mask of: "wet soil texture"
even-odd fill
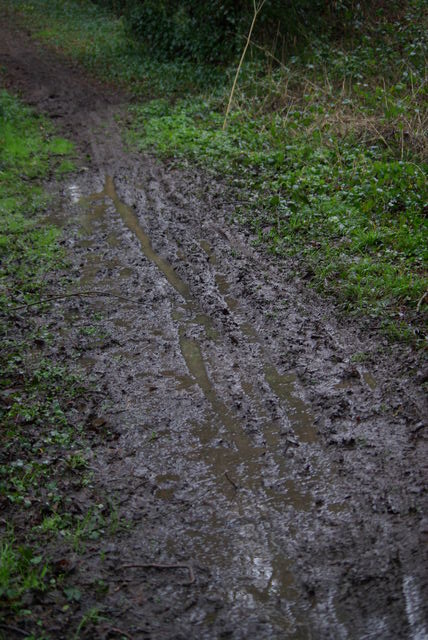
[[[246,231],[229,223],[234,210],[233,197],[222,183],[193,170],[180,170],[147,156],[137,156],[125,150],[115,116],[126,114],[126,97],[83,76],[81,71],[54,54],[37,47],[26,35],[3,25],[0,41],[0,64],[6,68],[6,85],[52,119],[87,157],[87,163],[60,191],[61,206],[50,217],[64,228],[75,291],[106,293],[54,302],[51,313],[54,330],[63,335],[65,349],[79,341],[76,326],[81,314],[99,315],[106,341],[82,345],[78,363],[106,394],[96,413],[107,424],[116,437],[92,450],[95,479],[119,506],[119,514],[133,525],[108,547],[103,562],[95,555],[80,563],[78,581],[96,577],[116,586],[108,591],[105,605],[118,625],[134,638],[173,639],[341,639],[426,638],[427,589],[426,556],[428,521],[425,516],[426,431],[423,426],[424,400],[414,376],[406,376],[406,367],[415,367],[412,352],[376,340],[354,322],[338,318],[333,307],[308,290],[298,279],[287,277],[290,265],[273,261],[254,248]]]

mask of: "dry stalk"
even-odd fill
[[[19,628],[14,626],[1,623],[0,624],[0,628],[6,630],[6,631],[10,631],[21,636],[29,638],[31,634]]]
[[[381,114],[367,114],[358,104],[353,104],[352,109],[341,109],[338,104],[333,113],[329,112],[308,127],[308,131],[317,128],[323,130],[333,126],[341,137],[351,132],[356,135],[358,139],[375,143],[380,140],[391,152],[394,146],[391,142],[392,137],[398,144],[398,152],[401,158],[405,157],[406,149],[412,149],[421,158],[427,155],[426,129],[427,124],[423,108],[410,119],[401,116],[401,124],[399,128],[397,120],[389,123],[389,127],[382,122]],[[270,50],[251,40],[251,28],[248,37],[242,36],[246,41],[244,52],[249,45],[253,46],[261,51],[278,65],[285,73],[286,85],[282,98],[292,102],[278,109],[278,113],[284,114],[287,119],[292,105],[300,102],[299,97],[292,94],[289,89],[289,84],[294,80],[301,81],[297,74],[290,69]],[[323,86],[306,77],[304,85],[300,90],[305,93],[312,89],[321,97],[330,98],[333,94],[333,86],[325,70]],[[344,97],[352,94],[352,84],[344,77],[338,94]],[[270,103],[269,99],[272,95],[271,90],[258,106],[256,113],[257,118]],[[417,97],[426,84],[426,80],[422,81],[421,86],[416,87],[411,76],[413,98]],[[385,81],[382,77],[384,89],[384,99],[386,109],[389,104]],[[236,81],[232,90],[235,90]]]
[[[232,103],[235,90],[239,74],[248,48],[251,41],[252,34],[256,21],[257,17],[266,1],[267,0],[261,0],[260,4],[256,5],[256,0],[253,0],[253,4],[254,12],[252,21],[245,45],[238,65],[234,80],[229,98],[222,129],[225,130],[227,125],[227,121],[230,110]]]
[[[428,291],[425,291],[425,292],[420,299],[417,304],[417,312],[419,312],[422,304],[428,294]]]
[[[123,630],[119,628],[115,627],[111,627],[107,630],[107,634],[115,633],[115,634],[128,638],[129,640],[133,640],[133,638],[130,634]]]

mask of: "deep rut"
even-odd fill
[[[421,545],[428,529],[423,516],[424,437],[419,427],[423,399],[411,383],[398,377],[398,364],[355,324],[336,319],[334,309],[311,293],[297,280],[288,278],[287,269],[257,251],[244,231],[231,223],[234,206],[224,185],[198,171],[184,171],[125,151],[114,115],[124,112],[121,95],[106,94],[50,53],[36,51],[25,35],[6,35],[0,48],[0,62],[10,69],[9,80],[32,103],[49,113],[91,159],[64,189],[58,223],[65,225],[73,267],[69,277],[83,289],[103,289],[136,301],[93,300],[90,310],[107,339],[80,354],[78,362],[103,390],[106,399],[97,412],[108,423],[117,440],[93,451],[95,479],[132,526],[99,557],[88,556],[80,565],[78,579],[118,580],[118,587],[107,592],[105,606],[117,622],[135,638],[231,638],[236,639],[425,638],[427,586]],[[56,303],[53,314],[67,341],[79,342],[75,321],[88,306],[88,301]],[[196,579],[192,584],[177,571],[123,567],[136,564],[191,565]]]
[[[286,358],[287,328],[274,339],[263,329],[263,302],[248,310],[248,295],[235,295],[232,277],[236,276],[235,265],[223,254],[231,251],[230,238],[200,226],[195,237],[195,224],[182,214],[182,198],[178,206],[160,167],[153,162],[145,185],[117,179],[132,206],[120,200],[112,179],[107,177],[103,188],[88,197],[88,201],[104,201],[104,215],[97,214],[96,222],[117,229],[116,247],[125,241],[143,251],[145,282],[131,289],[153,299],[154,306],[146,311],[146,320],[157,314],[161,322],[146,358],[138,353],[138,365],[133,359],[136,337],[128,348],[129,330],[119,351],[128,364],[128,373],[143,368],[152,399],[126,388],[127,402],[133,404],[133,417],[126,415],[126,447],[136,458],[121,475],[147,475],[154,483],[155,504],[162,500],[162,525],[153,523],[162,561],[195,562],[195,571],[204,588],[203,616],[195,624],[196,604],[174,622],[187,635],[191,627],[201,637],[211,637],[229,621],[232,637],[375,637],[392,632],[395,614],[388,620],[377,616],[377,606],[366,619],[360,616],[361,600],[342,605],[340,587],[355,558],[355,551],[366,545],[358,536],[373,541],[372,521],[364,521],[360,502],[343,470],[335,450],[327,452],[320,441],[321,405],[303,399],[308,395]],[[334,418],[352,414],[355,405],[342,400],[349,390],[367,396],[375,394],[374,379],[363,368],[339,377],[336,358],[325,360],[325,379],[318,381],[326,396],[326,378],[333,376]],[[147,415],[154,421],[156,437],[150,452],[140,449],[141,433],[133,421]],[[249,248],[239,262],[238,280],[245,272],[260,275]],[[140,541],[142,532],[137,528],[132,556],[145,553]],[[377,525],[375,530],[380,539],[376,555],[390,533]],[[181,611],[176,591],[169,602],[171,609]],[[391,562],[385,557],[384,572],[392,573]],[[147,232],[149,228],[156,239],[156,252]],[[154,331],[145,327],[142,332],[145,340]],[[344,441],[344,450],[354,450],[354,444]],[[302,321],[297,313],[298,330],[303,333]],[[138,512],[134,499],[129,514]],[[166,428],[157,439],[159,424]],[[151,290],[156,281],[158,292]]]
[[[112,179],[107,176],[103,190],[82,198],[83,204],[105,201],[104,211],[107,216],[109,204],[137,240],[147,260],[160,271],[179,296],[170,306],[170,317],[162,317],[163,328],[169,325],[180,351],[174,355],[182,360],[167,377],[167,386],[172,387],[170,378],[183,378],[182,370],[184,365],[188,378],[180,385],[197,411],[197,418],[183,416],[185,432],[190,428],[193,437],[199,441],[196,452],[193,441],[165,446],[174,468],[186,464],[185,485],[196,488],[194,514],[182,534],[190,557],[200,565],[216,569],[215,591],[223,590],[222,600],[235,610],[243,635],[286,633],[291,637],[308,637],[311,625],[305,621],[308,605],[298,606],[298,594],[290,545],[294,546],[298,527],[291,531],[290,523],[301,514],[311,521],[315,502],[310,489],[314,481],[328,487],[326,463],[321,461],[316,432],[307,407],[295,392],[292,375],[285,376],[278,372],[257,331],[232,312],[217,289],[215,272],[211,291],[198,299],[191,296],[191,289],[153,248],[134,211],[118,199]],[[184,482],[181,474],[166,473],[155,479],[161,484],[155,495],[174,501],[176,485]],[[303,448],[306,443],[312,446],[297,458],[284,456],[284,447]],[[166,549],[174,558],[180,553],[183,541],[179,545],[169,536]],[[327,495],[323,488],[327,509],[346,508]],[[216,307],[220,306],[224,320],[208,313],[213,300]],[[158,411],[168,413],[168,398],[166,394]],[[262,627],[258,620],[262,611],[267,620]],[[199,501],[201,473],[204,502]],[[138,411],[139,415],[148,415],[144,405]],[[251,617],[245,624],[242,615],[244,611]],[[100,207],[94,206],[99,221]],[[127,429],[127,439],[131,438],[132,429]],[[175,412],[179,408],[173,403],[171,408]],[[133,398],[132,403],[138,406],[138,400]],[[163,207],[157,206],[157,216]],[[138,442],[139,434],[132,435]]]

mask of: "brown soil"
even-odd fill
[[[253,248],[247,232],[229,223],[234,205],[224,186],[199,172],[174,168],[147,156],[137,156],[125,150],[114,114],[125,114],[126,96],[100,85],[54,53],[37,47],[28,36],[5,25],[0,28],[0,64],[6,68],[6,85],[52,119],[79,148],[87,164],[64,185],[49,185],[61,201],[50,217],[63,227],[72,266],[68,274],[73,290],[111,292],[134,302],[111,297],[75,298],[55,301],[50,312],[52,331],[62,336],[61,349],[73,356],[104,394],[102,403],[92,408],[91,424],[108,424],[109,440],[98,439],[91,452],[95,490],[115,501],[119,516],[132,524],[112,540],[94,542],[76,561],[72,580],[84,596],[68,615],[61,610],[62,600],[42,604],[51,619],[51,638],[71,638],[84,612],[96,604],[110,621],[82,629],[80,638],[125,637],[163,639],[352,639],[427,638],[428,587],[426,569],[427,517],[423,475],[426,470],[426,431],[423,427],[424,400],[417,383],[416,360],[410,349],[390,345],[355,322],[338,317],[334,307],[288,276],[289,265],[275,262]],[[78,328],[96,312],[102,314],[103,344],[82,339]],[[109,586],[100,601],[87,585],[99,579]],[[363,365],[353,361],[352,355],[366,353]],[[86,496],[80,491],[72,499],[80,505]]]

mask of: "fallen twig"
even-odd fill
[[[107,634],[114,633],[124,636],[130,640],[133,640],[133,637],[131,635],[124,631],[120,629],[115,627],[112,627],[107,630]]]
[[[128,564],[120,566],[122,569],[139,568],[153,568],[162,570],[165,569],[186,569],[189,574],[189,585],[195,582],[195,577],[193,569],[190,565],[186,564],[166,564],[150,563],[145,564]]]
[[[0,624],[0,628],[5,630],[14,632],[24,637],[30,637],[31,634],[25,631],[13,626],[1,623]]]
[[[426,297],[428,293],[428,289],[422,296],[418,302],[416,309],[418,313],[420,309],[422,303]]]
[[[125,301],[140,305],[144,303],[137,300],[125,297],[110,292],[98,291],[86,291],[84,292],[76,292],[68,294],[65,294],[54,296],[36,301],[38,302],[28,303],[10,308],[7,310],[13,311],[39,305],[45,303],[56,300],[82,296],[108,296],[116,298]]]
[[[226,470],[224,473],[224,475],[226,478],[234,488],[237,491],[239,487],[238,486],[230,477],[227,472]]]

